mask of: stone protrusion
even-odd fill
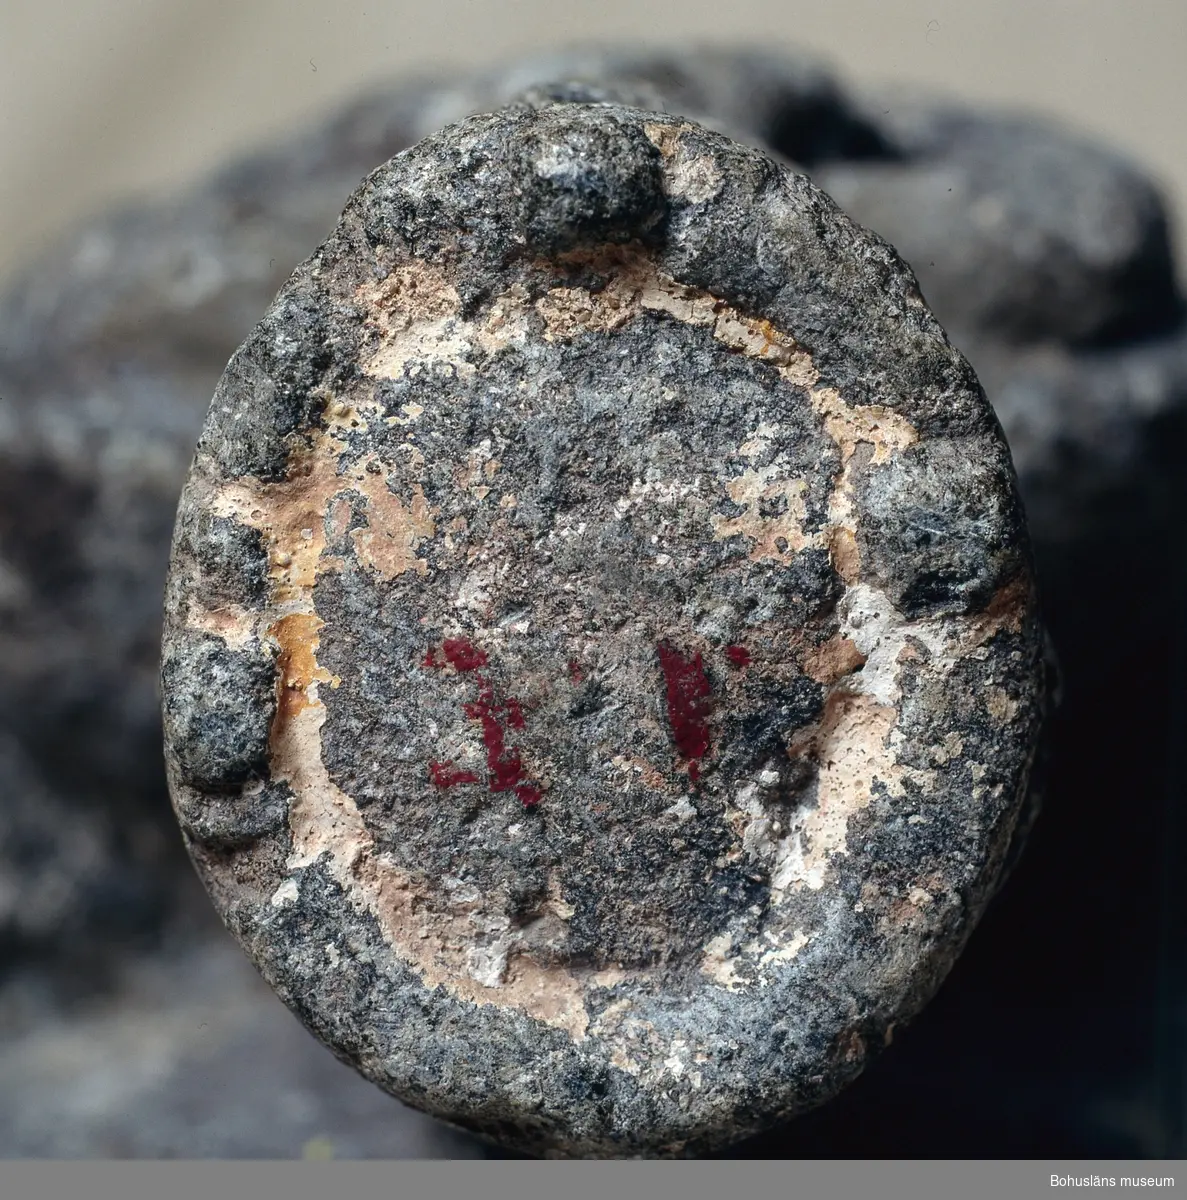
[[[683,118],[616,105],[536,101],[451,124],[371,173],[329,238],[291,278],[220,384],[182,500],[169,590],[164,685],[173,796],[195,861],[226,919],[277,991],[338,1054],[405,1101],[523,1150],[552,1155],[690,1154],[721,1146],[828,1098],[936,988],[995,888],[1023,805],[1047,695],[1029,554],[1007,451],[975,376],[923,303],[911,272],[888,245],[856,225],[809,181],[765,155]],[[253,565],[239,589],[221,563],[250,544]]]

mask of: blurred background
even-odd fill
[[[580,40],[713,40],[818,50],[847,76],[865,81],[911,80],[968,99],[1026,104],[1065,117],[1134,153],[1169,189],[1177,213],[1187,192],[1187,127],[1183,120],[1182,62],[1187,45],[1187,7],[1177,0],[868,0],[626,0],[441,0],[427,5],[370,0],[85,0],[6,0],[0,8],[0,277],[72,221],[104,202],[140,189],[179,185],[225,157],[291,130],[376,81],[439,64],[470,66]]]
[[[390,86],[416,74],[445,77],[574,42],[749,45],[814,54],[855,94],[905,82],[991,115],[1002,105],[1044,114],[1134,164],[1076,160],[1085,191],[1117,186],[1100,219],[1105,241],[1131,217],[1150,233],[1133,253],[1144,293],[1160,296],[1187,205],[1187,4],[1090,0],[885,0],[547,3],[161,0],[5,0],[0,9],[0,506],[0,1156],[470,1156],[498,1153],[404,1109],[333,1060],[274,999],[227,936],[191,875],[163,800],[153,699],[157,614],[172,505],[196,427],[223,364],[293,265],[316,246],[356,181],[429,119]],[[817,1112],[736,1150],[761,1157],[1182,1157],[1187,1075],[1183,784],[1186,593],[1182,531],[1187,339],[1177,301],[1106,330],[1001,332],[960,307],[961,224],[936,220],[944,276],[912,258],[941,317],[973,360],[1011,438],[1034,528],[1048,620],[1062,666],[1064,702],[1052,728],[1046,803],[1026,853],[936,1000],[852,1089]],[[980,126],[932,122],[886,100],[885,163],[951,165],[973,179],[985,162],[961,159],[962,146],[989,144]],[[893,242],[900,214],[868,199],[885,178],[824,161],[819,178],[861,220],[866,203]],[[990,153],[994,189],[1023,192],[1047,127],[1024,125]],[[136,194],[155,198],[106,219],[94,215]],[[1107,272],[1084,311],[1123,289]]]

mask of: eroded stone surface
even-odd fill
[[[1071,542],[1114,536],[1165,511],[1182,439],[1187,347],[1181,323],[1152,338],[1138,318],[1168,319],[1162,206],[1139,171],[1043,125],[961,112],[942,99],[854,94],[811,58],[742,50],[610,48],[533,57],[445,87],[407,81],[359,100],[307,133],[232,164],[182,198],[136,205],[87,225],[36,261],[0,301],[0,720],[58,802],[84,826],[91,808],[112,814],[120,835],[107,839],[109,895],[129,898],[107,907],[110,933],[167,911],[177,870],[158,754],[160,726],[155,687],[160,597],[175,499],[219,371],[292,268],[324,236],[358,178],[386,157],[450,120],[504,104],[522,92],[632,101],[684,113],[799,162],[854,206],[854,215],[902,245],[955,344],[969,355],[1007,431],[1033,534],[1052,558]],[[1061,240],[1065,201],[1002,163],[1020,137],[1032,157],[1079,163],[1074,229],[1093,236]],[[1009,335],[1090,338],[1112,327],[1108,345],[1018,344],[963,318],[981,311],[991,282],[998,314],[1010,299]],[[713,190],[703,162],[679,167],[687,196]],[[256,535],[250,528],[216,524],[193,534],[201,542]],[[37,954],[72,953],[72,943],[46,925]],[[1025,239],[1037,258],[1012,253],[1015,228],[1044,235]],[[1026,287],[1030,268],[1059,285],[1032,294]],[[982,231],[974,215],[1008,214]],[[966,181],[948,197],[945,171]],[[870,180],[892,180],[885,202]],[[243,570],[248,546],[225,560]],[[1147,294],[1156,300],[1152,312],[1132,303]],[[215,571],[220,550],[203,550]],[[1118,320],[1139,336],[1121,339]]]
[[[679,1154],[717,1147],[827,1098],[930,995],[996,884],[1022,804],[1042,706],[1041,639],[1009,454],[973,374],[924,306],[909,270],[809,183],[763,155],[678,118],[608,105],[556,105],[476,117],[423,141],[369,177],[328,242],[291,279],[219,383],[179,513],[169,590],[164,672],[172,792],[193,857],[228,921],[283,999],[365,1075],[414,1104],[523,1149],[552,1154]],[[276,684],[267,696],[244,685],[213,720],[209,696],[268,671]]]
[[[351,106],[308,134],[235,164],[178,202],[142,204],[88,225],[37,262],[0,303],[0,494],[0,721],[12,734],[2,770],[6,825],[5,970],[57,962],[71,987],[98,988],[108,974],[89,965],[116,960],[170,911],[185,866],[177,862],[159,767],[159,721],[154,693],[159,598],[174,500],[218,372],[295,262],[324,234],[354,182],[377,161],[447,120],[503,103],[521,90],[632,99],[695,113],[744,139],[767,142],[817,173],[843,166],[923,174],[938,188],[953,108],[943,99],[855,98],[813,63],[745,53],[611,50],[537,59],[444,92],[402,84]],[[1187,365],[1182,329],[1073,348],[1055,341],[1025,347],[956,326],[930,276],[932,260],[912,248],[930,302],[976,368],[1007,430],[1029,516],[1050,575],[1070,543],[1130,536],[1165,508],[1178,465]],[[228,848],[286,826],[288,800],[283,788],[268,788],[246,820],[226,791],[190,815],[211,842]],[[193,535],[208,572],[265,587],[257,530],[217,517]],[[1148,184],[1129,166],[1110,176],[1110,157],[1089,155],[1097,179],[1126,210],[1163,220],[1159,207],[1127,199],[1120,186],[1142,200]],[[234,640],[243,631],[213,589],[193,608],[193,624]],[[925,245],[948,274],[961,271],[962,241]],[[1060,300],[1101,312],[1091,272],[1083,289]],[[853,644],[842,639],[822,646],[818,658],[843,663]],[[785,537],[796,517],[794,489],[782,518],[764,523]],[[702,165],[684,172],[687,187],[712,188]],[[1076,613],[1098,593],[1092,579],[1073,593]],[[731,486],[744,495],[766,487],[744,472]],[[1026,228],[1035,224],[1013,195],[1005,206]],[[1031,123],[1027,135],[1061,139],[1064,133]],[[899,221],[930,209],[911,202],[897,208]],[[973,296],[981,272],[967,271],[961,288]],[[1000,170],[990,175],[1000,189],[1016,179]],[[973,125],[992,128],[995,114],[980,113]],[[1113,573],[1109,557],[1093,552],[1102,572]],[[909,233],[888,225],[881,231],[907,242]],[[1136,657],[1133,690],[1146,693]]]
[[[1175,508],[1172,461],[1181,455],[1187,426],[1187,331],[1163,197],[1149,177],[1118,150],[1095,142],[1035,113],[973,110],[942,97],[902,87],[849,94],[852,115],[882,149],[875,155],[814,163],[812,175],[849,214],[890,240],[916,270],[929,303],[975,368],[1007,433],[1040,557],[1057,561],[1077,544],[1121,536],[1132,525],[1161,524]]]

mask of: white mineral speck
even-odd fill
[[[295,902],[298,898],[299,892],[296,880],[289,878],[280,885],[273,894],[270,901],[271,905],[276,908],[282,908]]]

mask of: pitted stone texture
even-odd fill
[[[706,48],[673,52],[618,48],[588,48],[525,60],[441,94],[436,113],[444,119],[507,102],[535,80],[568,81],[537,92],[605,94],[634,104],[659,96],[657,104],[802,165],[851,216],[887,238],[916,270],[926,298],[956,344],[969,356],[1001,420],[1013,453],[1031,529],[1044,556],[1136,524],[1164,521],[1171,510],[1174,466],[1187,440],[1187,331],[1162,196],[1147,175],[1121,154],[1038,115],[967,107],[910,87],[863,91],[840,86],[821,63],[803,56]]]
[[[880,157],[813,164],[813,176],[850,215],[891,241],[917,272],[924,294],[955,343],[969,356],[1006,431],[1039,556],[1057,561],[1068,547],[1122,534],[1126,528],[1164,523],[1175,510],[1176,464],[1187,444],[1187,329],[1163,200],[1153,181],[1124,156],[1035,115],[967,108],[911,88],[852,95],[851,110],[884,149]]]
[[[123,848],[111,864],[145,899],[145,917],[165,911],[177,865],[161,847],[169,829],[158,751],[160,729],[155,687],[160,595],[175,501],[217,376],[297,261],[314,248],[365,171],[448,120],[500,105],[521,92],[627,100],[702,115],[715,127],[777,150],[819,172],[836,169],[934,173],[955,138],[950,106],[938,102],[854,97],[811,58],[746,51],[608,48],[534,57],[450,86],[410,83],[378,90],[302,136],[236,162],[178,201],[139,204],[88,225],[31,266],[0,301],[0,719],[68,812],[95,808],[118,813]],[[1187,390],[1187,340],[1180,326],[1156,339],[1074,350],[1055,344],[1023,349],[957,326],[929,278],[931,257],[914,255],[929,301],[984,380],[1011,442],[1032,530],[1043,547],[1096,537],[1102,517],[1119,526],[1164,509],[1168,472],[1150,469],[1152,450],[1174,457]],[[1111,158],[1075,150],[1108,194],[1132,187],[1120,209],[1152,219],[1134,245],[1156,245],[1162,210],[1147,203],[1148,184],[1128,167],[1111,172]],[[975,294],[981,273],[962,270],[963,241],[935,245],[946,278],[966,280],[957,297]],[[1115,276],[1077,267],[1086,312],[1102,313],[1098,282]],[[199,541],[232,536],[213,529],[194,532]],[[236,552],[233,570],[258,571]],[[995,125],[992,113],[973,121],[978,130]],[[1027,229],[1051,224],[1023,214]],[[1013,187],[1000,165],[991,178]]]
[[[0,721],[74,826],[114,819],[122,834],[102,839],[105,870],[148,924],[168,910],[176,868],[160,753],[160,718],[156,685],[161,593],[176,502],[213,387],[227,361],[291,271],[331,229],[347,196],[369,170],[421,136],[530,86],[620,56],[583,53],[505,70],[467,86],[413,80],[382,88],[353,102],[310,131],[233,162],[183,197],[134,204],[89,223],[31,264],[0,298]],[[39,924],[34,956],[74,953],[73,922]],[[91,935],[119,938],[131,912],[99,904]],[[650,54],[645,61],[665,79],[699,77],[677,54]],[[656,89],[625,77],[605,93],[650,99]],[[193,532],[199,542],[244,535],[215,528]],[[723,69],[718,94],[737,76]],[[253,569],[233,554],[230,570]],[[822,76],[817,68],[804,65],[805,78]]]
[[[759,153],[678,118],[610,105],[555,105],[475,117],[428,138],[370,175],[326,244],[294,274],[220,382],[179,511],[164,638],[171,789],[193,857],[226,919],[278,992],[320,1037],[377,1083],[417,1106],[534,1154],[692,1154],[727,1143],[828,1098],[934,990],[993,892],[1022,807],[1043,704],[1041,649],[1026,543],[1007,448],[973,373],[922,303],[913,276],[888,246],[853,224],[812,184]],[[213,637],[247,674],[272,665],[276,698],[208,720],[206,695],[228,667],[208,650]],[[208,744],[246,746],[268,718],[267,765],[242,785],[207,778]]]

